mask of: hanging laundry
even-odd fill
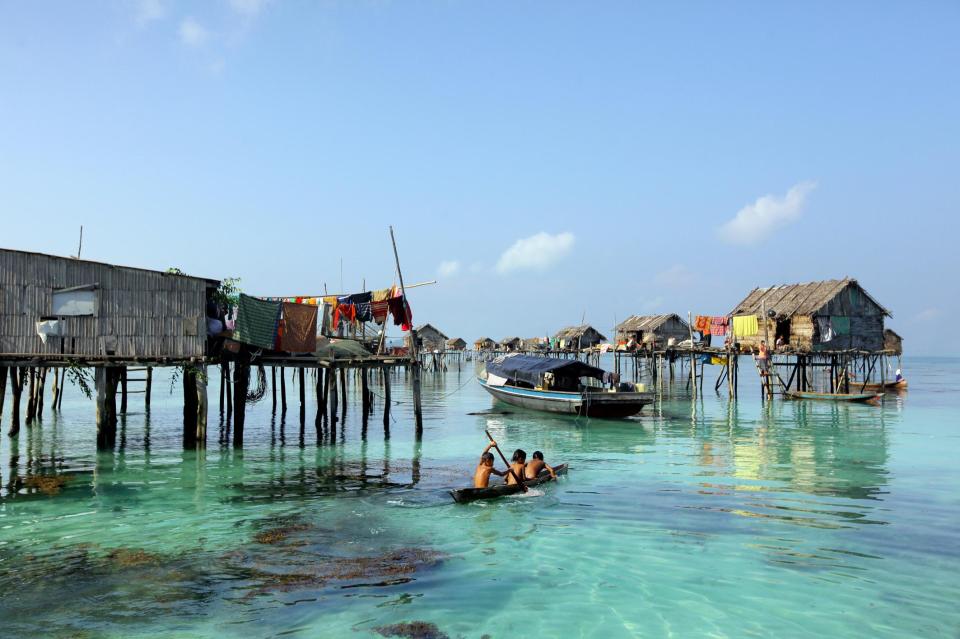
[[[850,317],[846,316],[831,316],[831,328],[832,326],[834,336],[850,335]]]
[[[355,304],[368,303],[372,301],[372,293],[370,292],[361,293],[353,294],[349,296],[349,303]]]
[[[283,330],[280,342],[280,350],[293,353],[313,353],[316,349],[318,307],[304,304],[297,304],[283,303]]]
[[[725,316],[715,316],[710,318],[710,334],[713,336],[724,336],[727,334],[728,326],[728,318]]]
[[[742,316],[737,316],[733,317],[733,333],[735,337],[748,337],[756,335],[758,332],[758,321],[756,315],[746,315]]]
[[[372,302],[366,301],[368,302],[359,302],[354,304],[356,311],[356,321],[361,322],[369,322],[373,320],[372,306]]]
[[[262,348],[273,349],[277,333],[281,310],[281,303],[262,300],[242,294],[239,299],[237,318],[233,337],[237,341]]]
[[[388,302],[390,312],[394,319],[394,324],[401,326],[403,331],[409,331],[412,326],[412,310],[402,294],[395,297],[390,298]]]
[[[709,333],[711,329],[711,318],[708,316],[701,316],[699,315],[695,317],[694,326],[694,330],[701,333]]]
[[[826,343],[832,341],[835,335],[830,317],[826,316],[816,316],[816,320],[820,335],[820,343]]]
[[[722,365],[720,366],[726,365],[726,359],[721,357],[711,356],[710,361],[710,365]]]
[[[378,324],[383,325],[387,317],[389,309],[389,302],[386,298],[379,301],[375,300],[371,302],[371,310],[374,321]]]
[[[383,302],[388,300],[392,295],[392,288],[387,288],[374,291],[372,291],[372,302]]]
[[[341,322],[352,322],[356,320],[356,308],[353,304],[345,303],[339,303],[333,315],[333,324],[334,328],[338,328]]]

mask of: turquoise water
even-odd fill
[[[467,370],[424,376],[424,442],[414,443],[410,404],[396,406],[389,441],[384,442],[380,400],[365,441],[355,400],[334,442],[317,447],[310,405],[302,448],[297,407],[292,403],[285,420],[271,414],[269,397],[248,410],[244,451],[221,444],[214,387],[208,450],[200,454],[182,451],[180,398],[159,381],[149,416],[132,400],[114,453],[96,453],[92,405],[70,387],[61,413],[0,442],[0,628],[3,636],[366,637],[393,623],[423,621],[450,637],[508,636],[575,637],[807,636],[956,637],[960,631],[960,391],[960,360],[914,359],[905,363],[911,390],[876,407],[795,402],[761,405],[756,380],[743,374],[739,403],[711,393],[694,402],[678,383],[639,418],[620,422],[559,418],[515,410],[511,415],[467,415],[494,406]],[[487,429],[507,448],[543,449],[549,461],[570,463],[570,476],[525,496],[463,506],[453,504],[445,489],[468,484]],[[37,474],[65,477],[62,487],[33,488]],[[394,381],[394,399],[409,401],[402,376]]]

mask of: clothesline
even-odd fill
[[[350,293],[323,293],[325,294],[307,295],[294,295],[272,296],[266,297],[263,299],[268,299],[275,300],[296,298],[311,299],[317,299],[325,297],[341,297],[346,295],[350,295]],[[407,290],[429,285],[437,284],[436,279],[431,281],[425,281],[405,286],[406,291]]]

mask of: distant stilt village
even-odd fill
[[[618,379],[631,380],[640,388],[657,393],[680,380],[695,394],[702,393],[707,367],[719,366],[713,389],[734,400],[740,395],[740,361],[756,363],[763,401],[799,393],[849,393],[889,387],[902,354],[901,338],[884,324],[892,315],[853,278],[756,288],[726,313],[634,315],[617,324],[612,340],[588,324],[565,327],[551,336],[466,339],[448,336],[429,322],[415,327],[397,256],[397,285],[360,292],[251,298],[232,289],[229,281],[0,248],[0,423],[11,437],[41,422],[45,410],[59,410],[68,378],[95,398],[97,445],[103,449],[115,446],[118,413],[125,413],[134,395],[149,411],[155,367],[176,367],[182,384],[184,413],[183,444],[187,449],[207,446],[210,375],[220,375],[218,406],[234,446],[243,446],[247,403],[269,400],[274,410],[288,411],[287,377],[296,379],[300,442],[305,441],[307,393],[315,395],[314,433],[318,444],[335,441],[338,424],[348,412],[348,397],[359,397],[364,436],[378,404],[385,438],[390,436],[393,382],[411,383],[415,434],[422,438],[421,376],[520,353],[582,360],[597,365],[606,353]],[[389,321],[407,333],[403,345],[390,345],[385,337]],[[770,355],[765,362],[755,359],[765,347]],[[9,384],[11,403],[3,406]]]

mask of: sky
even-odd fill
[[[242,290],[252,295],[311,295],[385,287],[396,281],[389,227],[394,226],[405,283],[438,281],[409,292],[415,319],[464,338],[544,335],[584,319],[604,332],[632,313],[726,314],[755,287],[851,276],[894,314],[886,324],[903,335],[908,355],[960,355],[957,340],[944,340],[942,325],[959,314],[957,235],[960,192],[960,2],[587,2],[372,0],[297,2],[283,0],[0,2],[0,247],[75,256],[83,225],[83,258],[218,278],[240,277]]]

